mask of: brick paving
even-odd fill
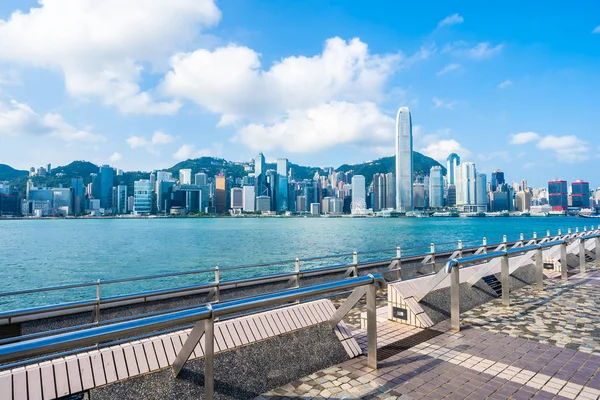
[[[503,308],[499,299],[465,313],[461,317],[461,331],[457,333],[449,331],[380,362],[377,371],[366,367],[366,356],[361,356],[325,370],[316,373],[264,394],[260,399],[311,398],[358,399],[515,399],[600,399],[600,319],[597,315],[600,311],[600,271],[591,267],[587,274],[571,276],[566,283],[559,280],[546,280],[543,293],[539,293],[528,287],[511,293],[511,308]],[[378,347],[418,333],[421,329],[378,319]],[[354,329],[355,336],[362,347],[366,347],[364,330]]]

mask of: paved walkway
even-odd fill
[[[461,333],[446,332],[379,362],[379,370],[372,370],[366,367],[366,357],[362,356],[303,378],[261,396],[266,399],[303,398],[442,399],[508,399],[600,399],[600,306],[600,273],[593,268],[588,274],[572,276],[567,283],[557,280],[546,280],[543,293],[537,293],[530,286],[511,294],[512,307],[505,309],[499,299],[463,314]],[[379,347],[422,331],[423,330],[386,321],[379,321]],[[358,343],[364,343],[364,332],[356,330]]]

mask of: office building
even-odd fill
[[[134,182],[134,205],[133,210],[134,214],[139,215],[149,215],[152,211],[152,186],[150,180],[139,180]]]
[[[522,190],[516,193],[515,200],[515,211],[525,212],[530,210],[532,205],[532,195],[531,191],[527,190]]]
[[[477,209],[476,204],[476,171],[475,164],[471,162],[466,162],[459,165],[456,170],[455,183],[456,181],[456,206],[465,211],[472,211]]]
[[[219,214],[225,213],[227,210],[227,184],[225,176],[221,174],[215,178],[215,203],[216,213]]]
[[[363,210],[366,210],[366,188],[365,177],[362,175],[354,175],[352,178],[351,192],[352,196],[352,213]]]
[[[442,208],[444,205],[444,184],[442,172],[442,168],[439,166],[434,166],[430,168],[429,185],[429,208]]]
[[[568,208],[568,201],[567,182],[563,180],[555,180],[553,181],[549,181],[548,185],[549,205],[551,206],[553,211],[566,211]]]
[[[295,211],[299,213],[303,213],[308,211],[307,209],[307,205],[306,196],[302,195],[298,195],[296,198],[296,209]]]
[[[494,192],[497,190],[497,187],[502,185],[506,183],[505,180],[504,173],[498,169],[497,169],[492,173],[491,178],[491,191]]]
[[[269,190],[267,184],[266,170],[266,166],[265,159],[263,153],[259,153],[256,158],[254,162],[254,169],[256,192],[257,196],[269,196]]]
[[[127,212],[127,202],[128,198],[127,187],[126,185],[118,185],[117,188],[117,201],[116,205],[117,209],[117,213],[122,214],[128,213]]]
[[[18,192],[12,187],[8,181],[0,181],[0,216],[5,215],[16,215],[20,214],[21,210],[20,197]]]
[[[85,206],[85,193],[83,179],[82,177],[76,177],[71,179],[71,187],[73,191],[73,209],[72,213],[75,215],[80,215],[84,212]]]
[[[447,181],[448,185],[455,185],[456,183],[455,179],[456,175],[456,171],[458,167],[459,164],[460,166],[460,158],[456,153],[452,153],[448,156],[447,161]]]
[[[244,201],[243,200],[243,189],[240,187],[233,187],[235,188],[231,188],[230,194],[231,206],[230,204],[231,209],[238,210],[242,210]]]
[[[242,203],[242,208],[244,212],[255,212],[256,208],[255,199],[255,186],[251,186],[247,185],[242,187],[243,194],[242,195],[243,198]]]
[[[278,178],[277,195],[276,203],[277,211],[284,213],[290,211],[289,204],[289,194],[288,192],[289,188],[288,181],[288,177],[278,174]]]
[[[194,184],[198,186],[206,186],[208,183],[208,178],[207,174],[203,172],[198,172],[200,173],[195,174],[194,179]]]
[[[313,215],[318,215],[321,213],[320,204],[321,203],[311,203],[310,206],[310,214]]]
[[[411,115],[408,107],[400,107],[397,113],[396,122],[396,193],[396,207],[399,211],[404,212],[409,211],[413,209],[413,163],[412,156],[413,148]]]
[[[589,183],[584,181],[579,180],[571,183],[571,187],[572,201],[572,206],[582,208],[588,208],[590,204],[589,200],[590,196],[590,190]]]
[[[335,197],[331,197],[329,201],[329,213],[332,214],[336,215],[340,215],[343,213],[343,209],[344,203],[343,199]]]
[[[287,158],[278,158],[277,161],[277,174],[280,176],[288,176],[289,164],[289,162]]]
[[[487,211],[488,202],[487,183],[487,175],[482,173],[476,173],[475,182],[476,192],[475,203],[478,207],[476,211],[483,212]]]
[[[103,209],[111,209],[113,206],[112,201],[113,185],[114,187],[115,170],[111,167],[107,165],[101,166],[99,171],[100,181],[100,207]]]
[[[390,173],[385,174],[385,209],[396,209],[396,192],[395,177],[394,173],[390,172]]]
[[[386,209],[386,192],[387,194],[386,185],[386,179],[384,174],[378,174],[374,174],[372,183],[373,197],[372,208],[374,212],[378,212]]]
[[[168,213],[170,209],[171,205],[171,192],[176,183],[174,180],[168,179],[170,180],[157,180],[156,185],[156,191],[157,211],[160,213]]]
[[[180,169],[179,172],[179,184],[182,185],[191,185],[192,183],[192,177],[191,179],[192,174],[192,170],[190,169]]]
[[[270,211],[271,203],[269,196],[257,196],[256,199],[256,211],[259,212],[266,212]]]
[[[414,183],[413,186],[413,197],[414,195],[413,204],[415,209],[424,209],[425,205],[425,187],[423,183]]]

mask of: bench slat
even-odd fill
[[[82,382],[82,386],[83,390],[87,390],[91,388],[95,387],[92,368],[90,359],[89,354],[85,353],[78,356],[79,368]]]
[[[89,352],[95,386],[101,386],[106,384],[106,380],[102,358],[100,351],[96,350]]]
[[[148,339],[143,339],[142,342],[143,346],[146,356],[146,358],[148,362],[149,370],[152,371],[159,369],[158,359],[157,358],[152,342]]]
[[[67,366],[67,373],[69,381],[69,386],[71,394],[77,393],[82,391],[82,384],[81,379],[78,362],[76,356],[69,356],[65,358]]]
[[[102,349],[100,351],[104,368],[107,383],[111,383],[117,381],[118,378],[113,354],[111,349]]]
[[[70,394],[68,377],[65,359],[60,359],[52,361],[56,386],[56,394],[59,398]]]
[[[26,369],[23,367],[12,370],[13,380],[13,391],[15,400],[27,400],[27,388]]]

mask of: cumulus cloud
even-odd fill
[[[387,80],[399,67],[404,57],[400,54],[374,55],[369,53],[368,46],[357,38],[347,41],[337,37],[326,40],[323,52],[312,57],[292,56],[283,59],[267,69],[262,68],[260,54],[247,47],[234,45],[218,48],[213,51],[203,49],[175,55],[171,60],[172,70],[166,75],[162,89],[167,94],[196,102],[200,106],[222,116],[220,125],[227,125],[244,118],[277,119],[281,114],[292,110],[312,107],[335,100],[342,101],[364,101],[381,99],[383,86]]]
[[[115,152],[109,157],[109,161],[112,163],[115,163],[121,160],[122,159],[122,155],[120,153],[116,152]]]
[[[440,99],[434,96],[433,100],[434,104],[434,108],[445,108],[449,110],[453,110],[457,103],[456,101],[445,101]]]
[[[514,83],[510,80],[506,80],[498,84],[498,88],[503,89],[507,87],[512,85]]]
[[[461,66],[461,65],[456,63],[452,63],[452,64],[447,65],[438,72],[437,73],[438,76],[440,76],[452,71],[455,70],[459,69]]]
[[[549,150],[554,152],[558,161],[568,163],[574,163],[584,161],[589,158],[589,147],[587,142],[574,135],[557,136],[549,135],[540,139],[540,140],[537,144],[538,149]]]
[[[449,26],[457,24],[460,24],[464,22],[464,18],[460,15],[456,13],[445,18],[441,21],[439,22],[438,27]]]
[[[348,144],[367,143],[371,145],[388,141],[393,141],[394,133],[394,119],[381,113],[375,104],[368,102],[359,103],[339,102],[332,102],[311,108],[290,111],[283,119],[271,124],[249,124],[240,130],[234,139],[255,150],[269,150],[277,148],[282,148],[290,152],[312,152],[342,144]]]
[[[451,153],[455,153],[459,154],[462,158],[466,158],[470,156],[471,152],[467,149],[462,146],[457,140],[453,139],[442,139],[433,141],[426,146],[420,149],[420,152],[438,161],[443,163],[446,159]]]
[[[510,143],[512,144],[519,145],[528,143],[536,141],[540,139],[540,135],[538,133],[534,132],[520,132],[522,133],[518,133],[510,135]]]
[[[174,141],[175,137],[167,134],[161,131],[155,131],[153,135],[150,139],[140,136],[133,136],[129,137],[126,141],[132,149],[140,148],[144,148],[148,151],[153,154],[159,154],[158,150],[158,146],[170,143]]]
[[[222,154],[223,146],[221,142],[215,142],[208,148],[197,149],[195,145],[191,144],[184,144],[173,154],[173,158],[178,161],[182,161],[194,158],[210,156],[213,157],[217,157]]]
[[[38,114],[29,105],[12,100],[8,103],[0,102],[0,136],[46,135],[55,138],[68,142],[89,142],[87,143],[101,142],[106,140],[104,136],[92,133],[86,130],[76,128],[65,121],[61,115],[56,113],[47,113],[43,115]]]
[[[147,65],[152,65],[151,72],[166,66],[165,62],[172,53],[172,49],[188,45],[198,36],[198,30],[213,26],[219,22],[221,13],[212,0],[178,0],[167,2],[156,0],[107,0],[100,2],[93,0],[45,0],[25,13],[18,11],[12,14],[8,20],[0,20],[0,60],[60,71],[64,77],[67,93],[79,97],[98,97],[107,105],[114,106],[124,113],[171,114],[177,111],[181,104],[171,101],[155,101],[152,94],[140,88],[141,73]]]

